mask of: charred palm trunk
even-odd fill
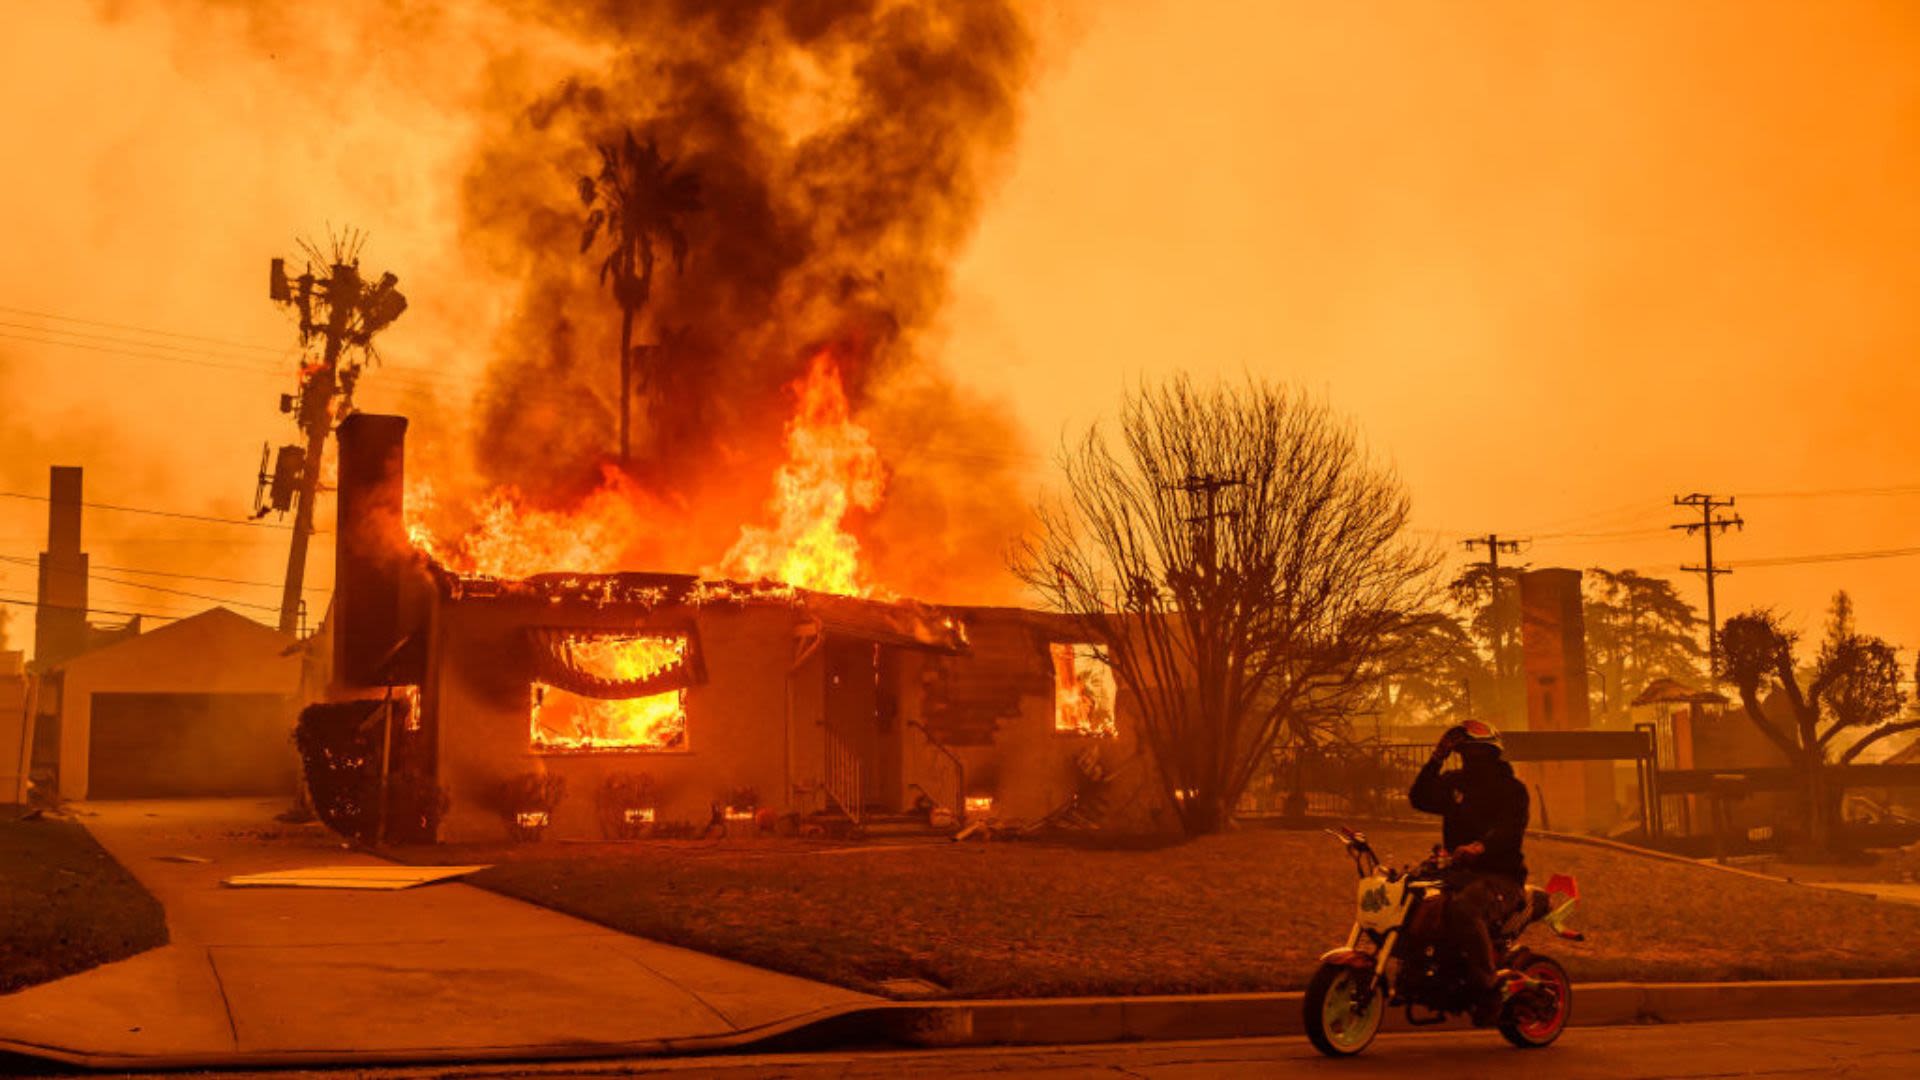
[[[632,366],[631,342],[634,310],[631,306],[623,305],[620,344],[620,384],[618,410],[620,461],[623,466],[630,462],[630,409]]]

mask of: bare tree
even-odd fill
[[[1074,616],[1132,702],[1170,803],[1188,835],[1216,831],[1230,821],[1241,794],[1283,736],[1308,744],[1320,741],[1373,690],[1373,681],[1402,641],[1404,623],[1430,600],[1434,555],[1403,542],[1410,504],[1393,474],[1371,462],[1352,427],[1297,391],[1258,381],[1200,389],[1182,375],[1157,388],[1133,391],[1125,401],[1116,436],[1097,425],[1061,455],[1067,493],[1063,501],[1041,506],[1039,528],[1015,552],[1014,570],[1054,608]]]
[[[1869,746],[1890,735],[1920,727],[1920,720],[1894,720],[1905,702],[1895,648],[1883,640],[1855,632],[1845,614],[1851,605],[1836,598],[1836,616],[1804,685],[1793,653],[1798,636],[1780,625],[1773,613],[1757,609],[1728,619],[1720,632],[1721,652],[1727,675],[1738,691],[1747,716],[1782,753],[1801,777],[1804,815],[1813,845],[1824,849],[1833,847],[1838,839],[1839,808],[1843,790],[1828,773],[1828,764],[1850,764]],[[1777,685],[1791,716],[1790,726],[1782,727],[1764,712],[1761,693]],[[1855,736],[1843,751],[1836,742],[1844,732]]]
[[[609,250],[599,267],[599,282],[609,285],[621,310],[619,431],[621,462],[630,458],[630,409],[635,353],[631,339],[635,319],[651,297],[657,243],[666,243],[677,271],[683,268],[689,245],[681,221],[702,207],[698,177],[677,169],[673,159],[662,156],[652,138],[642,143],[628,130],[622,138],[597,145],[602,163],[597,175],[578,178],[580,200],[590,210],[582,231],[580,250],[585,255],[605,229]]]

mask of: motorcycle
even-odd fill
[[[1418,866],[1386,867],[1362,834],[1343,826],[1326,831],[1343,841],[1359,876],[1357,917],[1346,944],[1323,955],[1304,997],[1304,1027],[1312,1044],[1325,1055],[1345,1058],[1362,1052],[1373,1041],[1389,1008],[1405,1006],[1408,1024],[1421,1027],[1444,1022],[1449,1015],[1470,1013],[1477,995],[1466,979],[1465,959],[1445,941],[1442,922],[1447,893],[1448,854],[1439,846]],[[1554,960],[1515,943],[1533,924],[1542,923],[1562,939],[1581,941],[1584,936],[1564,926],[1578,899],[1578,887],[1570,875],[1553,875],[1544,889],[1526,886],[1524,901],[1491,931],[1506,998],[1495,1024],[1507,1041],[1520,1048],[1542,1048],[1556,1041],[1570,1017],[1573,989],[1564,968]]]

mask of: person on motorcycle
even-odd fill
[[[1490,927],[1510,914],[1523,899],[1527,871],[1521,847],[1529,818],[1529,793],[1504,758],[1499,732],[1484,721],[1470,720],[1446,730],[1413,783],[1408,796],[1413,809],[1443,817],[1443,842],[1451,857],[1445,924],[1447,939],[1464,951],[1468,981],[1479,997],[1473,1012],[1475,1023],[1487,1024],[1497,1017],[1503,1001],[1501,974],[1497,969]],[[1442,773],[1442,765],[1456,752],[1462,761],[1459,769]]]

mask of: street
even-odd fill
[[[1912,1077],[1920,1072],[1920,1015],[1888,1015],[1572,1029],[1556,1046],[1536,1053],[1513,1050],[1491,1031],[1385,1035],[1361,1058],[1335,1062],[1321,1057],[1301,1039],[1265,1039],[1063,1047],[992,1048],[945,1051],[873,1051],[556,1063],[552,1065],[446,1067],[318,1072],[297,1075],[413,1080],[430,1077],[488,1078],[537,1077],[541,1080],[638,1075],[715,1080],[912,1077],[1042,1077],[1052,1079],[1135,1077],[1167,1080],[1209,1077],[1334,1076],[1355,1080],[1417,1076],[1422,1080],[1535,1074],[1545,1068],[1557,1080],[1629,1080],[1704,1077]],[[246,1074],[223,1071],[221,1080]]]
[[[1266,1039],[1049,1048],[970,1049],[961,1051],[845,1053],[613,1063],[593,1068],[561,1067],[538,1071],[543,1078],[631,1073],[741,1080],[751,1077],[850,1078],[914,1076],[967,1077],[1041,1076],[1054,1080],[1088,1077],[1194,1078],[1224,1076],[1339,1076],[1345,1078],[1488,1077],[1525,1068],[1528,1074],[1549,1064],[1555,1080],[1748,1076],[1913,1077],[1920,1072],[1920,1016],[1878,1016],[1573,1029],[1554,1047],[1534,1053],[1515,1050],[1492,1031],[1385,1035],[1359,1059],[1335,1061],[1322,1058],[1301,1039]],[[530,1075],[528,1070],[461,1070],[463,1076]]]

